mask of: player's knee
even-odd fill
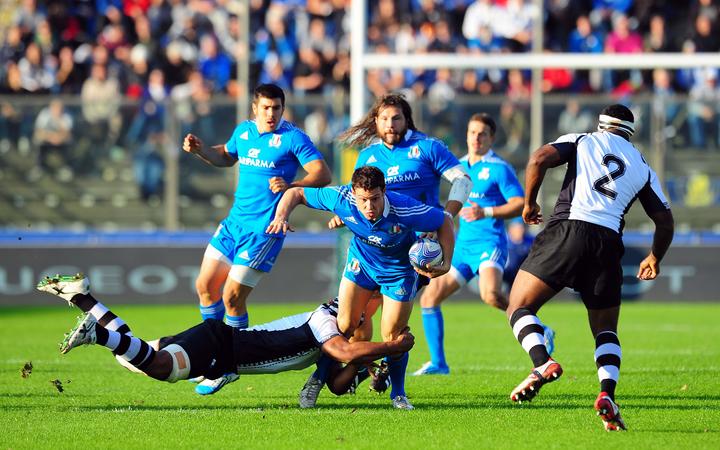
[[[182,347],[176,344],[170,344],[164,348],[159,354],[165,353],[169,355],[170,359],[165,366],[165,370],[169,369],[169,373],[165,379],[168,382],[173,383],[179,380],[183,380],[188,378],[190,373],[191,367],[189,355],[187,353]]]

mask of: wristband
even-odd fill
[[[493,206],[483,207],[483,213],[485,217],[493,217]]]

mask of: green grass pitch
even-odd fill
[[[57,343],[75,322],[76,308],[0,308],[0,449],[74,448],[348,448],[389,449],[404,448],[617,448],[720,448],[720,326],[720,305],[704,304],[671,305],[654,303],[627,303],[623,308],[619,332],[624,356],[617,395],[629,432],[607,434],[591,408],[598,389],[593,356],[594,349],[582,304],[554,302],[546,306],[539,317],[558,331],[556,356],[566,371],[558,382],[548,385],[531,404],[511,404],[508,392],[529,373],[530,360],[514,339],[502,313],[476,302],[452,303],[445,306],[447,352],[452,372],[448,377],[408,377],[407,390],[416,411],[394,411],[387,396],[370,393],[364,384],[356,395],[336,397],[324,389],[315,410],[299,410],[296,395],[311,370],[259,376],[244,376],[212,397],[198,397],[189,382],[167,384],[128,372],[102,347],[77,348],[64,357],[57,352]],[[118,306],[112,309],[128,322],[136,335],[149,339],[180,331],[198,322],[198,309],[189,306]],[[251,304],[251,322],[258,323],[312,308],[311,304],[273,305]],[[409,374],[428,358],[417,305],[410,324],[418,339],[410,357]],[[30,360],[34,368],[28,378],[21,377],[21,368]],[[59,392],[52,380],[60,380],[65,391]]]

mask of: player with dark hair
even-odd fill
[[[426,277],[437,277],[447,272],[453,251],[454,237],[452,221],[438,209],[421,203],[407,196],[386,190],[384,173],[377,168],[365,165],[355,170],[350,186],[319,188],[293,188],[286,191],[278,206],[275,217],[267,230],[268,234],[292,230],[287,220],[294,208],[301,203],[311,208],[330,211],[341,217],[348,228],[354,234],[348,250],[347,261],[339,290],[338,326],[344,335],[351,336],[360,325],[360,320],[375,292],[379,290],[383,297],[381,332],[384,342],[392,341],[407,325],[412,309],[412,301]],[[421,269],[412,269],[407,252],[416,240],[416,232],[436,232],[445,259],[440,265]],[[393,407],[400,409],[413,409],[404,391],[404,380],[408,354],[404,353],[400,358],[392,358],[388,361]]]
[[[388,191],[401,193],[430,206],[441,208],[439,189],[441,179],[452,184],[443,210],[451,219],[457,215],[468,197],[472,184],[463,166],[442,141],[424,134],[418,130],[414,123],[410,104],[401,94],[391,93],[378,98],[365,116],[356,124],[340,135],[338,139],[353,147],[361,149],[355,167],[370,166],[377,167],[384,175]],[[322,386],[324,374],[322,358],[317,370],[307,381],[300,395],[300,402],[306,407],[313,407]],[[362,327],[355,332],[354,339],[370,340],[372,336],[372,321],[368,320]],[[368,305],[367,316],[372,317],[381,302],[377,294]],[[329,223],[331,229],[342,225],[342,218],[335,216]]]
[[[518,216],[522,209],[524,193],[512,167],[491,149],[496,133],[496,124],[492,117],[483,113],[476,113],[468,120],[466,137],[467,155],[460,160],[465,171],[470,175],[473,185],[467,201],[459,214],[460,218],[456,249],[449,272],[433,281],[421,294],[422,319],[431,359],[412,375],[448,374],[450,370],[444,353],[444,323],[440,304],[478,274],[480,296],[485,303],[503,311],[507,309],[507,298],[503,290],[502,280],[503,272],[508,256],[504,219]],[[548,330],[546,335],[552,343],[552,330]]]
[[[227,218],[222,221],[206,249],[196,283],[202,317],[223,320],[232,327],[243,328],[248,327],[247,298],[264,274],[271,270],[282,247],[285,236],[268,235],[264,231],[274,214],[276,206],[283,192],[292,186],[325,186],[331,181],[330,171],[321,154],[304,132],[282,118],[285,106],[285,96],[281,88],[272,84],[262,84],[255,89],[252,106],[255,119],[245,121],[238,125],[226,144],[207,147],[196,136],[189,134],[184,138],[183,150],[194,154],[209,164],[220,167],[240,166],[240,179],[235,194],[235,200]],[[237,379],[237,374],[229,373],[215,380],[206,379],[195,388],[199,394],[214,394],[226,384]],[[304,178],[293,181],[300,166],[308,173]]]
[[[111,350],[122,365],[134,372],[141,372],[157,380],[172,382],[199,376],[215,379],[229,372],[241,374],[264,374],[303,369],[315,363],[322,352],[337,361],[332,366],[329,384],[333,393],[344,394],[352,384],[359,365],[369,363],[386,355],[406,353],[413,345],[414,339],[408,328],[401,330],[392,341],[379,343],[367,342],[351,342],[339,332],[337,324],[337,299],[323,304],[313,311],[283,318],[247,329],[238,329],[215,319],[208,319],[197,325],[176,335],[148,342],[132,335],[129,326],[90,294],[89,279],[81,274],[73,276],[47,277],[37,285],[37,289],[57,296],[78,307],[85,313],[61,344],[61,353],[65,354],[77,346],[91,344],[102,345]],[[341,368],[339,362],[349,363]]]
[[[621,361],[621,349],[617,331],[623,279],[621,260],[624,250],[622,239],[624,216],[637,198],[655,225],[652,247],[647,257],[641,261],[637,275],[640,280],[654,280],[660,272],[660,263],[671,243],[674,231],[673,217],[657,176],[630,139],[634,132],[634,116],[627,107],[617,104],[606,107],[599,116],[598,132],[565,135],[535,151],[527,164],[525,201],[522,216],[527,224],[543,223],[537,196],[547,169],[567,164],[567,170],[555,208],[545,228],[537,237],[512,286],[507,313],[514,335],[532,359],[534,370],[510,394],[511,400],[519,402],[532,399],[544,384],[555,380],[563,374],[562,366],[550,357],[543,342],[542,323],[537,316],[539,309],[559,291],[566,286],[578,291],[588,311],[589,324],[595,340],[595,359],[601,390],[594,405],[608,431],[626,429],[614,398]]]

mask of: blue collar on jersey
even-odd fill
[[[492,149],[489,149],[487,153],[485,154],[477,161],[474,163],[482,162],[486,162],[490,160],[490,158],[494,158],[498,156],[495,153]],[[464,158],[468,162],[468,166],[474,164],[470,162],[469,154]]]

